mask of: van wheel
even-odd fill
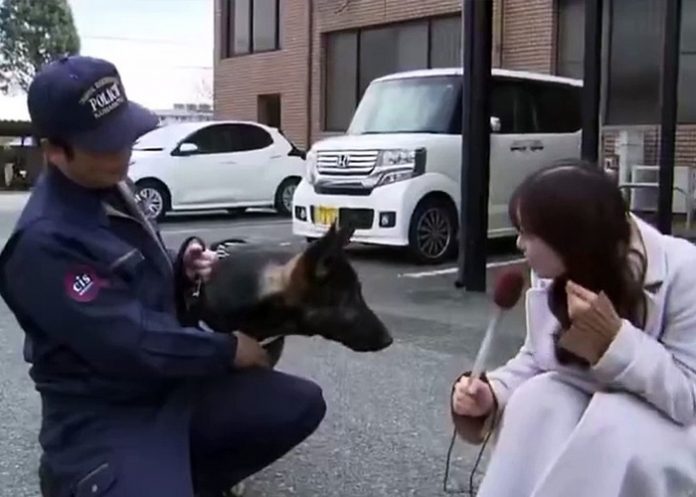
[[[150,219],[159,222],[164,218],[167,212],[171,207],[169,191],[163,184],[155,180],[144,180],[136,183],[136,190],[146,216]]]
[[[440,198],[431,198],[423,201],[417,206],[411,219],[409,231],[409,249],[417,261],[422,264],[439,264],[454,256],[457,248],[457,228],[456,211],[450,203]]]

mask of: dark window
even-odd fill
[[[685,122],[692,123],[696,122],[696,98],[693,97],[693,89],[696,85],[696,2],[692,1],[681,1],[682,17],[680,48],[681,52],[680,57],[678,97],[678,118],[680,122]]]
[[[403,71],[445,66],[460,67],[460,16],[394,24],[346,32],[332,33],[326,36],[325,52],[324,129],[330,131],[346,131],[356,106],[369,84],[375,79],[387,74]]]
[[[253,0],[253,51],[266,51],[273,50],[278,48],[278,0]]]
[[[357,102],[357,62],[358,58],[357,47],[357,32],[344,32],[332,35],[327,38],[326,51],[325,114],[325,129],[332,131],[342,131],[347,129]]]
[[[428,22],[419,22],[400,25],[396,32],[396,44],[394,56],[395,68],[398,71],[421,69],[428,66]]]
[[[491,115],[500,119],[501,128],[499,134],[533,133],[537,128],[534,110],[531,104],[530,95],[524,83],[518,82],[512,80],[498,79],[493,81],[493,85],[490,104],[491,108]]]
[[[259,95],[257,100],[258,122],[280,129],[281,127],[281,96],[278,94],[274,94],[270,95]]]
[[[231,148],[228,134],[224,132],[225,125],[211,126],[201,129],[185,140],[185,142],[195,144],[198,148],[196,155],[201,155],[225,153],[229,152]]]
[[[222,46],[227,46],[226,40],[230,40],[230,48],[225,55],[229,56],[276,50],[280,48],[279,35],[279,27],[280,7],[279,0],[223,0],[222,14],[228,18],[223,18],[223,24],[220,32],[223,39]]]
[[[609,85],[606,122],[615,125],[640,124],[658,124],[660,119],[660,96],[665,6],[664,0],[613,0],[611,4],[610,34]],[[696,101],[691,90],[696,84],[696,1],[682,1],[678,99],[678,122],[683,123],[696,123]]]
[[[535,109],[537,128],[536,133],[572,133],[581,129],[581,112],[582,90],[578,87],[540,83],[526,83],[525,86],[531,97],[532,102]]]
[[[608,124],[652,124],[659,121],[660,97],[659,99],[662,40],[662,27],[664,15],[664,0],[613,0],[610,5],[611,11],[610,49],[608,65],[609,82],[606,120]],[[683,2],[684,6],[690,2]]]
[[[371,81],[381,76],[395,72],[424,68],[428,67],[428,27],[426,22],[419,22],[365,30],[360,33],[359,78],[360,82],[359,92],[363,93]]]
[[[431,24],[430,63],[431,68],[450,67],[461,67],[462,63],[461,44],[461,35],[462,29],[461,16],[456,17],[433,20]]]
[[[557,73],[560,75],[575,78],[582,79],[583,75],[584,45],[584,33],[585,15],[584,0],[557,0],[558,9],[557,42]]]
[[[231,151],[236,152],[252,151],[265,148],[273,144],[273,140],[269,133],[263,129],[257,126],[244,124],[233,124],[227,126],[226,132],[230,135],[229,139],[232,144]]]
[[[197,154],[214,154],[249,151],[260,149],[270,146],[273,142],[272,137],[264,130],[257,126],[240,124],[223,124],[217,125],[209,126],[195,133],[185,141],[196,145],[199,149]]]

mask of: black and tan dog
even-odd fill
[[[285,337],[290,335],[317,336],[342,344],[352,350],[362,352],[383,350],[393,342],[389,331],[364,300],[359,279],[344,250],[354,230],[348,228],[337,228],[334,224],[323,237],[310,244],[306,250],[293,256],[286,253],[274,253],[257,247],[240,245],[218,262],[207,284],[201,286],[198,296],[180,306],[180,318],[189,325],[201,321],[215,332],[241,331],[265,343],[274,365],[281,355]]]

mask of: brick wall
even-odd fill
[[[305,0],[280,0],[280,17],[281,21],[280,38],[281,50],[270,52],[237,56],[220,60],[220,21],[222,17],[221,1],[217,0],[215,11],[216,18],[215,31],[216,62],[214,83],[215,99],[215,116],[219,119],[243,119],[256,121],[258,119],[257,96],[264,94],[281,94],[281,127],[290,139],[301,145],[305,145],[307,136],[307,111],[308,57],[309,2]]]
[[[552,0],[498,0],[503,3],[502,10],[503,14],[502,25],[502,66],[509,69],[538,71],[551,74],[555,69],[555,18],[556,1]]]

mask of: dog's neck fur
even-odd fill
[[[276,336],[301,333],[302,310],[295,301],[297,288],[292,288],[294,272],[301,263],[301,255],[296,255],[287,260],[287,256],[280,258],[270,254],[257,254],[241,253],[221,260],[213,283],[203,288],[205,305],[202,311],[201,319],[213,330],[223,332],[242,331],[259,340]]]

